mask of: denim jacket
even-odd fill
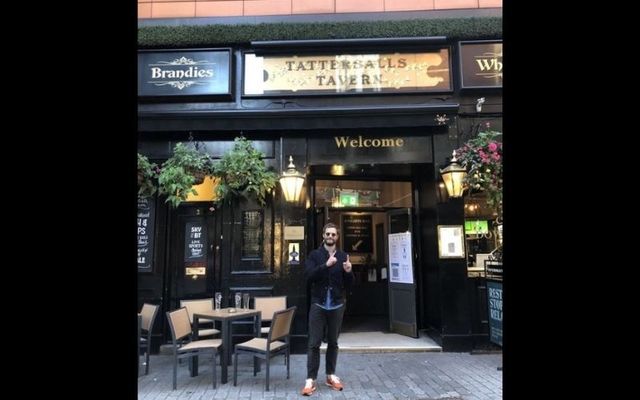
[[[350,287],[353,281],[353,271],[348,273],[344,271],[343,263],[347,261],[347,253],[338,248],[335,255],[337,262],[332,266],[327,268],[326,263],[329,257],[328,252],[323,245],[312,251],[305,260],[305,276],[307,280],[307,284],[311,286],[311,303],[322,303],[326,297],[327,291],[331,286],[333,300],[335,304],[344,304],[345,289]]]

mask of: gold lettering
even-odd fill
[[[336,144],[338,148],[347,146],[347,140],[349,139],[348,135],[345,139],[345,137],[334,137]]]
[[[382,141],[381,146],[384,147],[394,147],[395,145],[394,139],[390,138],[384,138],[380,141]]]
[[[365,138],[361,135],[358,135],[357,139],[346,136],[334,137],[337,148],[344,148],[349,147],[358,148],[383,147],[404,147],[404,140],[401,138]]]

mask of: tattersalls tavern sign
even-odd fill
[[[472,88],[502,88],[502,71],[503,67],[502,58],[502,41],[464,41],[460,42],[461,84],[461,89]]]
[[[221,50],[173,51],[139,51],[138,56],[138,95],[143,97],[166,96],[230,95],[230,49]]]
[[[284,56],[258,55],[251,53],[245,54],[244,71],[244,95],[313,94],[372,93],[381,92],[448,92],[452,90],[449,50],[445,48],[433,51],[420,53],[358,54]]]

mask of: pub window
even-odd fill
[[[247,260],[258,260],[262,259],[263,245],[263,210],[248,210],[242,212],[242,235],[241,258],[243,261]]]
[[[231,274],[251,274],[272,273],[274,264],[274,207],[268,202],[264,208],[260,208],[256,203],[250,204],[241,204],[238,211],[232,211],[230,216],[232,220],[229,245],[231,249]]]

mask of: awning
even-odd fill
[[[143,110],[138,112],[138,130],[147,132],[233,130],[266,130],[289,129],[293,130],[363,128],[434,126],[450,125],[458,114],[459,103],[428,104],[372,105],[286,108],[287,104],[283,103],[284,108],[256,109],[186,110]]]

